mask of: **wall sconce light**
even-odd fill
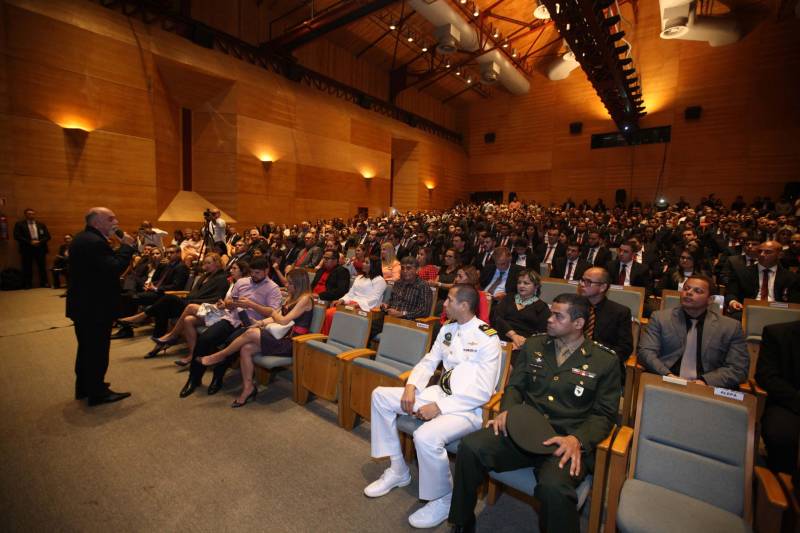
[[[259,160],[261,161],[263,169],[266,171],[269,171],[274,161],[274,157],[269,154],[264,153],[259,156]]]
[[[368,181],[375,177],[375,173],[373,170],[369,169],[362,169],[360,172],[363,178]]]
[[[429,192],[431,192],[435,189],[436,185],[432,182],[425,182],[425,186]]]
[[[73,145],[82,148],[85,144],[89,134],[89,130],[85,129],[81,127],[63,127],[62,129],[65,137],[68,142]]]

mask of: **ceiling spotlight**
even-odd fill
[[[516,49],[512,49],[512,58],[516,58],[517,56],[517,51]]]
[[[628,131],[630,128],[630,126],[628,125],[624,125],[623,128],[624,131]]]
[[[461,74],[460,70],[458,70],[454,73],[458,76],[462,75]]]
[[[462,5],[467,3],[467,0],[459,0]]]
[[[477,4],[472,13],[473,17],[478,17],[480,13],[479,8],[478,9]]]
[[[407,38],[408,43],[409,42],[413,42],[414,40],[414,38],[410,33]]]
[[[509,44],[510,43],[506,40],[502,45],[503,48],[508,48]]]
[[[422,44],[421,50],[423,51],[421,52],[427,52],[428,50],[427,44]]]
[[[451,69],[451,65],[449,61],[448,61],[445,66],[445,68],[449,69],[450,67]]]
[[[397,29],[397,24],[395,22],[391,22],[389,25],[389,29],[393,31]]]
[[[467,85],[472,83],[472,79],[473,78],[469,77],[466,80]]]
[[[494,39],[498,39],[500,36],[500,34],[499,29],[495,28],[493,33],[492,36]]]

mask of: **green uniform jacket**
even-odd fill
[[[587,340],[559,367],[556,363],[554,339],[544,334],[530,336],[522,348],[522,353],[511,375],[501,403],[501,411],[505,411],[517,404],[526,403],[537,408],[549,421],[555,430],[562,435],[572,435],[580,440],[584,453],[591,453],[599,442],[608,436],[617,417],[621,385],[621,372],[617,356],[613,351],[591,340]]]

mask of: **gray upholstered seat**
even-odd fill
[[[641,321],[642,317],[642,311],[643,301],[645,297],[643,293],[635,290],[636,289],[627,287],[623,289],[613,288],[607,292],[607,298],[612,301],[629,308],[631,312],[632,320]]]
[[[355,360],[353,364],[371,369],[391,377],[397,377],[404,372],[411,370],[427,351],[428,335],[427,331],[405,327],[399,324],[387,322],[383,328],[375,359],[361,358]]]
[[[334,356],[346,351],[361,347],[370,327],[369,321],[366,317],[354,314],[338,312],[335,313],[332,325],[328,339],[323,341],[317,340],[308,340],[307,346],[320,352]]]
[[[653,531],[652,525],[660,520],[664,531],[747,531],[745,521],[745,473],[748,457],[748,409],[743,405],[691,394],[682,390],[645,384],[638,434],[636,459],[632,479],[625,480],[620,497],[618,524],[619,531]],[[731,525],[719,529],[719,524]]]
[[[274,356],[257,354],[253,356],[253,364],[262,368],[269,369],[292,366],[293,358],[290,356]]]
[[[800,309],[794,309],[778,307],[755,305],[745,305],[743,315],[743,322],[745,329],[744,333],[747,341],[756,342],[760,343],[763,328],[767,325],[789,322],[800,319]]]
[[[740,516],[686,495],[643,481],[632,479],[626,482],[622,489],[620,503],[617,514],[617,526],[620,531],[632,533],[671,533],[680,531],[682,533],[709,533],[713,532],[742,533],[752,530]]]
[[[491,471],[489,474],[491,478],[501,483],[533,497],[537,482],[533,468],[523,468],[505,472],[499,472]],[[578,497],[577,509],[580,509],[585,502],[590,492],[592,483],[592,476],[588,475],[581,483],[576,490]]]
[[[311,340],[307,341],[308,346],[326,354],[335,356],[345,351],[353,349],[354,347],[328,339],[327,341]]]
[[[311,325],[310,323],[309,333],[319,333],[321,330],[324,321],[326,309],[325,306],[316,304],[313,307]]]
[[[541,284],[539,298],[549,305],[557,295],[564,293],[577,293],[577,285],[567,283],[562,280],[549,278],[543,278]]]

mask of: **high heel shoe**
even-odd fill
[[[258,392],[258,389],[254,387],[253,391],[247,396],[243,402],[239,402],[238,400],[234,400],[231,405],[231,408],[238,408],[242,407],[251,401],[255,400]]]
[[[145,355],[143,358],[148,359],[156,357],[162,350],[165,354],[170,345],[167,343],[157,342],[154,348]]]

